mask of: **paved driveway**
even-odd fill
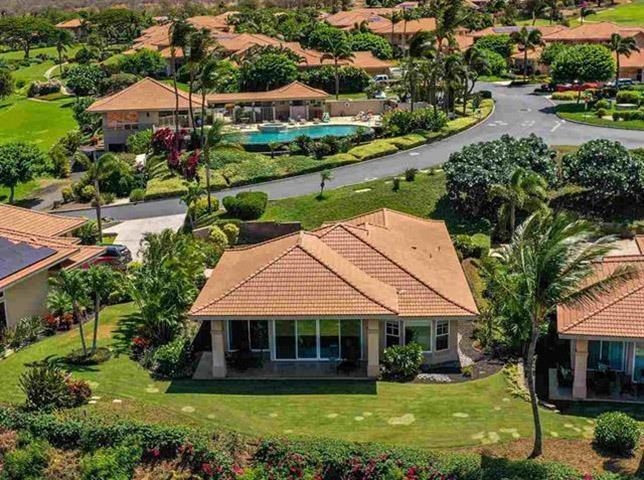
[[[105,229],[105,233],[116,233],[117,235],[113,243],[126,245],[130,249],[134,261],[139,259],[139,248],[140,242],[145,233],[157,233],[167,228],[177,230],[183,223],[186,214],[181,213],[168,216],[155,216],[148,218],[126,220],[114,226]]]
[[[491,89],[496,102],[495,112],[486,121],[471,129],[438,142],[388,156],[334,169],[334,179],[329,184],[330,189],[398,174],[409,168],[425,168],[443,163],[448,159],[450,154],[471,143],[493,140],[504,134],[520,137],[534,133],[552,145],[577,145],[593,139],[606,138],[620,142],[629,148],[644,147],[644,132],[606,128],[577,124],[559,119],[554,113],[554,106],[549,100],[541,96],[530,94],[535,86],[515,87],[506,87],[483,83],[479,88]],[[221,197],[247,190],[261,190],[267,193],[271,200],[313,193],[319,189],[319,173],[313,173],[300,176],[217,192],[216,197]],[[124,220],[176,214],[185,211],[185,206],[177,199],[164,199],[140,204],[109,207],[103,209],[105,215]],[[93,211],[75,212],[70,215],[93,217]]]

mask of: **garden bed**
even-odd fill
[[[583,103],[562,103],[557,105],[555,111],[558,116],[566,120],[584,124],[617,129],[638,130],[644,130],[644,120],[624,120],[616,121],[612,119],[613,110],[607,110],[606,116],[598,117],[595,111],[591,110],[586,110]]]

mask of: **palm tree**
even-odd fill
[[[619,268],[600,280],[595,277],[596,270],[593,263],[605,256],[611,249],[609,242],[613,238],[605,237],[595,240],[597,232],[588,222],[581,220],[572,220],[564,214],[540,211],[530,216],[515,232],[511,242],[494,255],[499,258],[500,264],[495,281],[499,284],[511,309],[516,311],[518,318],[523,318],[529,326],[529,344],[526,362],[526,382],[529,390],[535,431],[533,448],[530,458],[536,458],[542,454],[542,432],[538,402],[535,386],[535,352],[538,339],[549,318],[556,310],[557,306],[569,306],[584,305],[631,279],[637,274],[630,268]]]
[[[83,354],[85,357],[87,354],[87,347],[84,332],[84,326],[80,314],[80,307],[87,303],[87,292],[84,271],[79,269],[64,270],[64,269],[59,271],[57,275],[50,280],[53,288],[61,294],[65,296],[71,301],[73,318],[79,325],[79,330]]]
[[[181,197],[181,201],[187,206],[187,216],[190,227],[194,229],[194,220],[195,222],[194,213],[194,208],[198,201],[201,197],[203,195],[204,191],[197,181],[187,183],[187,188],[185,192]]]
[[[93,183],[95,191],[95,198],[94,200],[96,212],[96,221],[98,229],[98,239],[99,243],[102,242],[102,227],[101,208],[100,183],[117,170],[120,161],[116,155],[112,153],[106,153],[97,158],[95,153],[94,156],[94,161],[87,164],[87,169],[85,174]]]
[[[175,20],[170,24],[169,31],[169,39],[171,60],[172,68],[173,86],[175,94],[175,108],[174,113],[175,131],[179,133],[179,121],[178,117],[179,105],[179,95],[177,81],[177,49],[182,48],[184,59],[185,57],[185,49],[190,35],[195,28],[185,20],[180,18]]]
[[[424,90],[419,97],[424,98],[437,110],[437,97],[436,93],[439,74],[442,69],[442,60],[441,53],[438,48],[436,35],[432,32],[423,31],[418,33],[411,39],[409,47],[409,57],[422,59],[423,61],[418,65],[421,77],[422,77]]]
[[[225,148],[242,150],[240,139],[235,133],[226,131],[226,124],[223,119],[218,118],[214,119],[205,136],[202,135],[203,146],[202,151],[202,158],[204,159],[206,172],[206,190],[209,212],[212,212],[212,204],[210,184],[210,152]]]
[[[395,25],[401,21],[403,20],[403,16],[402,12],[395,10],[397,11],[394,11],[390,14],[385,16],[391,23],[391,31],[390,42],[394,47],[394,39]]]
[[[466,68],[466,74],[464,78],[463,111],[463,115],[466,115],[467,100],[474,88],[480,72],[489,68],[489,63],[486,56],[482,55],[480,50],[474,47],[471,47],[465,52],[464,57]]]
[[[526,0],[526,9],[529,11],[532,18],[532,26],[536,25],[537,16],[542,13],[545,8],[546,10],[546,3],[542,0]]]
[[[339,60],[349,60],[354,58],[354,54],[351,50],[349,43],[343,31],[341,35],[335,35],[330,38],[328,43],[324,49],[325,53],[321,57],[320,61],[321,63],[325,60],[332,59],[334,63],[335,87],[335,96],[337,101],[339,98]]]
[[[531,213],[543,209],[547,207],[547,184],[543,178],[534,172],[523,168],[517,168],[512,174],[507,184],[495,184],[491,186],[490,193],[490,198],[502,200],[501,206],[499,209],[499,222],[503,230],[508,231],[511,236],[516,227],[516,217],[517,211],[524,211]]]
[[[518,45],[519,48],[523,50],[524,55],[523,62],[523,68],[524,80],[527,80],[527,73],[528,65],[527,61],[528,57],[528,50],[534,50],[538,46],[543,44],[540,31],[534,28],[528,30],[526,27],[522,27],[518,32],[512,32],[511,37],[514,43]]]
[[[562,0],[546,0],[545,4],[548,10],[549,14],[549,21],[550,25],[560,17],[560,11],[563,6]]]
[[[62,76],[64,72],[63,67],[63,61],[62,54],[69,49],[72,46],[74,39],[72,34],[66,30],[60,29],[56,29],[53,40],[58,56],[58,61],[59,69]]]
[[[401,64],[403,69],[403,74],[401,82],[409,92],[410,100],[410,111],[414,112],[414,103],[418,98],[417,86],[419,82],[421,63],[419,59],[411,56],[403,59]]]
[[[329,170],[324,170],[320,172],[320,192],[318,196],[318,198],[322,199],[323,197],[324,191],[326,184],[326,182],[331,180],[333,179],[333,175],[331,171]]]
[[[117,279],[117,275],[115,271],[108,267],[103,265],[94,265],[85,271],[85,286],[89,294],[93,298],[94,304],[94,326],[91,350],[91,354],[96,353],[97,343],[97,339],[101,302],[107,298],[116,285]]]
[[[453,111],[456,98],[455,92],[461,91],[463,81],[467,72],[463,57],[460,53],[452,53],[445,56],[442,64],[443,68],[442,77],[444,95],[443,99],[444,109],[448,113]]]
[[[622,37],[619,33],[614,33],[611,35],[609,47],[611,51],[615,52],[616,62],[616,71],[615,86],[619,91],[620,54],[628,57],[634,52],[639,52],[640,50],[634,37]]]
[[[214,43],[209,30],[205,28],[192,33],[189,37],[184,53],[184,57],[186,60],[186,65],[189,75],[188,95],[189,99],[189,114],[193,132],[196,132],[196,127],[194,115],[194,110],[192,101],[195,84],[203,64],[208,57],[210,49]]]

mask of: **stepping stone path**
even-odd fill
[[[338,417],[338,413],[331,413],[325,416],[328,417],[326,418],[333,419]]]
[[[90,400],[89,399],[88,404],[95,404],[98,402],[95,400]]]
[[[370,188],[365,188],[363,189],[359,189],[354,191],[354,193],[363,193],[373,190]]]
[[[469,417],[469,414],[460,412],[457,412],[452,415],[454,417],[461,418],[465,418]]]
[[[495,406],[494,409],[496,411],[501,411],[501,407],[499,406]]]
[[[191,413],[195,412],[195,408],[191,406],[185,406],[181,408],[181,411],[185,413]]]
[[[363,411],[362,416],[367,417],[369,417],[373,415],[372,412],[364,412]]]
[[[415,422],[415,417],[412,413],[408,413],[406,414],[405,414],[400,417],[393,417],[388,419],[388,424],[393,425],[409,425]]]
[[[485,436],[486,435],[485,432],[477,432],[479,433],[472,434],[471,437],[474,440],[482,440]]]
[[[357,421],[363,421],[364,419],[364,417],[362,416],[358,416],[354,417],[354,420]]]
[[[159,393],[160,390],[157,388],[153,387],[149,387],[144,390],[148,393]]]
[[[216,417],[216,415],[214,414],[208,414],[207,417],[209,419],[215,419]]]
[[[112,403],[117,404],[121,404],[122,402],[122,400],[120,399],[114,399],[112,402]]]
[[[505,397],[501,400],[506,403],[510,402],[510,398]]]
[[[293,430],[289,429],[285,430],[284,429],[284,434],[289,434],[293,433]]]
[[[101,399],[101,397],[99,396],[94,396],[90,397],[90,400],[92,400],[96,401]]]
[[[278,414],[274,412],[270,413],[269,416],[270,418],[274,418],[278,417]]]
[[[559,433],[555,431],[551,431],[550,434],[552,437],[557,438],[559,437]]]
[[[99,384],[99,382],[91,381],[89,381],[87,382],[91,389],[95,389],[98,388]]]

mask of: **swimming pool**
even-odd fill
[[[325,124],[321,125],[314,125],[298,127],[291,127],[284,131],[262,132],[258,131],[248,132],[244,132],[242,143],[247,144],[267,144],[272,142],[283,143],[293,142],[297,137],[304,135],[314,138],[318,138],[331,135],[340,137],[355,134],[360,127],[356,125],[338,125]]]

